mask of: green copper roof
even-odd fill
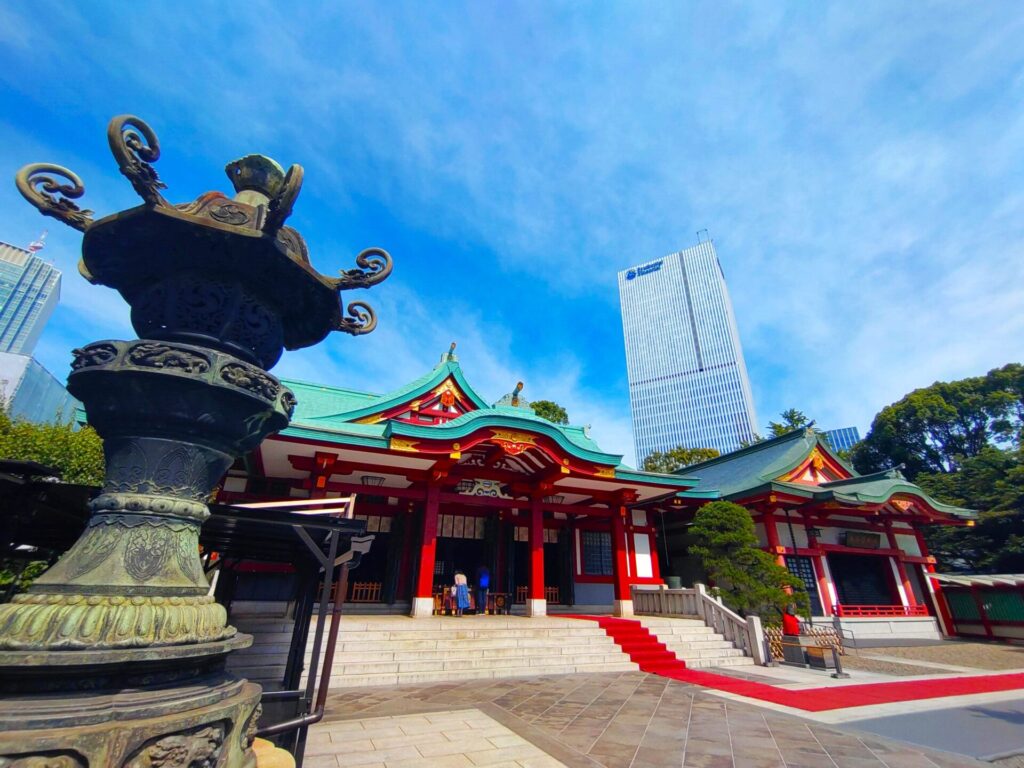
[[[486,403],[467,383],[458,362],[446,359],[425,375],[394,391],[384,395],[376,396],[349,390],[337,389],[335,399],[338,408],[317,406],[308,410],[304,409],[302,403],[303,392],[295,390],[299,403],[293,420],[305,423],[324,421],[333,425],[357,420],[389,409],[429,392],[451,376],[471,401],[479,408],[487,408]],[[288,381],[288,386],[317,387],[308,383]],[[314,396],[327,399],[324,395]],[[319,387],[322,390],[334,388]]]
[[[885,503],[896,494],[916,496],[938,511],[960,517],[974,517],[973,511],[941,503],[929,496],[919,487],[908,481],[895,469],[862,476],[837,456],[828,444],[813,430],[801,428],[780,436],[678,471],[699,480],[701,490],[717,489],[725,499],[740,499],[762,492],[776,491],[820,502],[834,501],[852,505]],[[815,448],[844,467],[853,477],[824,483],[817,486],[776,480],[804,463]]]
[[[721,492],[723,497],[729,497],[758,488],[798,466],[819,442],[815,434],[809,430],[799,429],[785,434],[677,471],[700,480],[700,488],[714,488]],[[828,451],[830,457],[835,455]]]

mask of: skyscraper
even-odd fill
[[[45,325],[59,301],[61,273],[52,266],[26,249],[0,242],[0,351],[31,355]]]
[[[669,450],[677,446],[714,448],[724,453],[737,449],[742,441],[753,439],[756,421],[752,395],[730,298],[713,243],[707,240],[693,247],[619,272],[618,281],[625,345],[636,457],[639,464],[654,450]]]
[[[860,439],[859,431],[856,426],[847,427],[834,429],[823,432],[823,436],[834,450],[849,451]]]

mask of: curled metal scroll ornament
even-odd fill
[[[333,279],[332,283],[338,291],[356,288],[368,288],[383,281],[391,274],[393,267],[393,260],[388,252],[380,248],[373,247],[363,250],[356,258],[356,264],[360,268],[342,271],[339,278]]]
[[[92,222],[93,211],[80,208],[73,200],[80,198],[85,190],[81,179],[73,172],[61,166],[44,163],[35,163],[24,166],[16,173],[16,184],[23,197],[44,215],[52,217],[79,231],[85,231]]]
[[[159,143],[155,133],[144,121],[134,115],[121,115],[112,119],[108,127],[108,143],[122,173],[131,183],[136,192],[150,205],[169,205],[158,191],[166,187],[151,164],[160,158]]]
[[[374,311],[371,306],[363,302],[351,302],[347,308],[347,312],[350,317],[342,317],[335,326],[335,330],[341,331],[354,336],[367,334],[373,331],[377,325],[377,319]]]
[[[280,193],[269,202],[267,218],[264,227],[264,232],[272,236],[276,234],[293,211],[294,204],[301,190],[304,174],[304,170],[301,165],[293,164],[286,173]]]

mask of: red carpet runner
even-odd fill
[[[638,621],[618,618],[577,615],[565,615],[561,617],[596,621],[643,671],[684,682],[807,711],[821,711],[915,700],[1024,689],[1024,673],[895,682],[847,685],[798,690],[791,690],[717,674],[689,669]]]

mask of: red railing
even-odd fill
[[[922,617],[929,616],[927,607],[923,605],[910,606],[896,605],[840,605],[833,605],[833,614],[839,617],[860,618]]]

